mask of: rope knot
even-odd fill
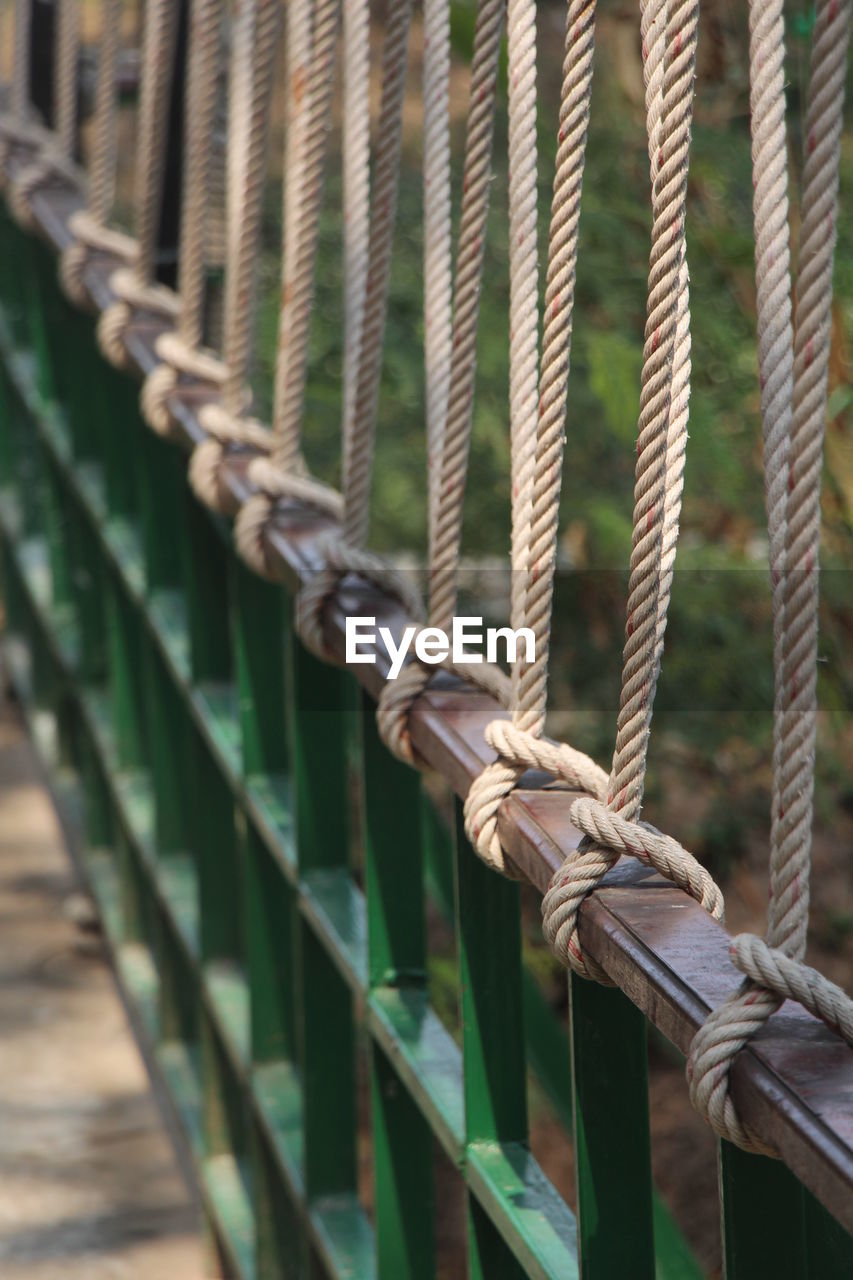
[[[202,406],[198,413],[199,422],[208,434],[208,438],[197,445],[190,460],[189,477],[192,489],[201,502],[210,509],[221,514],[233,514],[235,509],[230,496],[221,483],[223,465],[230,456],[267,454],[271,446],[271,433],[261,422],[229,411],[224,405],[212,402]]]
[[[100,348],[106,359],[118,369],[128,368],[128,357],[125,344],[126,331],[132,321],[135,310],[142,310],[175,321],[180,311],[180,300],[174,292],[160,285],[142,282],[132,267],[120,267],[113,272],[110,278],[110,287],[117,300],[102,313],[97,325],[97,337]]]
[[[622,855],[629,855],[658,871],[661,875],[686,892],[717,920],[722,920],[724,905],[721,891],[705,868],[675,840],[643,822],[632,822],[611,811],[603,800],[604,791],[599,798],[579,798],[571,807],[571,820],[584,837],[577,850],[569,856],[554,877],[542,904],[543,928],[552,950],[581,976],[600,978],[600,966],[582,956],[578,932],[578,916],[583,900]]]
[[[509,720],[495,719],[486,727],[485,736],[487,743],[498,753],[498,759],[484,769],[471,785],[465,804],[465,820],[466,834],[479,855],[487,864],[505,875],[513,875],[498,835],[498,815],[502,802],[512,791],[523,774],[529,769],[537,769],[552,774],[563,784],[573,789],[585,791],[597,796],[605,794],[608,776],[590,757],[564,744],[556,744],[514,724]]]
[[[105,226],[87,210],[81,209],[71,214],[67,225],[75,240],[62,252],[59,270],[60,282],[68,297],[77,305],[83,308],[90,306],[89,296],[85,286],[84,274],[92,252],[108,253],[128,264],[133,260],[136,249],[135,241],[125,234]]]
[[[182,377],[191,378],[214,389],[221,388],[227,376],[227,366],[212,353],[189,345],[176,331],[160,334],[155,343],[155,349],[162,362],[147,377],[143,385],[140,402],[144,417],[156,434],[168,438],[172,433],[172,419],[168,403],[180,384]]]
[[[326,607],[337,592],[343,580],[351,574],[364,579],[397,600],[408,616],[419,624],[423,619],[423,606],[419,592],[406,576],[375,554],[347,543],[335,532],[323,539],[321,546],[326,562],[301,589],[297,598],[296,623],[298,634],[308,649],[323,660],[330,661],[330,656],[325,645],[323,624]]]

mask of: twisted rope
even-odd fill
[[[230,452],[257,449],[269,451],[270,431],[243,416],[251,397],[248,384],[256,304],[257,257],[260,240],[263,190],[266,160],[268,120],[280,11],[276,0],[247,0],[236,14],[233,30],[229,81],[230,107],[226,165],[226,253],[222,405],[206,405],[198,416],[210,438],[196,447],[190,466],[190,482],[200,500],[215,510],[221,508],[220,474],[223,461]]]
[[[428,540],[431,564],[440,494],[439,484],[451,371],[452,343],[451,188],[449,112],[450,30],[450,0],[424,0],[423,141],[424,225],[424,341],[428,486]]]
[[[698,16],[693,0],[680,0],[669,8],[655,0],[641,8],[653,215],[648,304],[638,434],[634,521],[621,696],[614,756],[606,804],[597,799],[576,802],[572,812],[585,837],[554,878],[542,904],[544,932],[555,952],[580,975],[608,982],[601,967],[582,954],[578,934],[578,912],[585,896],[624,852],[648,862],[720,918],[723,900],[710,877],[678,843],[656,833],[649,843],[647,826],[638,823],[642,800],[648,740],[670,588],[682,482],[689,381],[689,349],[684,224]]]
[[[747,979],[740,992],[713,1011],[693,1039],[687,1069],[691,1099],[719,1135],[751,1151],[778,1154],[740,1120],[729,1090],[732,1060],[788,997],[833,1027],[853,1048],[853,1000],[803,962],[807,935],[817,706],[816,687],[821,474],[831,333],[832,274],[836,229],[844,84],[851,15],[850,3],[819,0],[813,38],[807,113],[795,338],[791,335],[787,241],[787,160],[784,114],[784,26],[781,6],[768,0],[755,0],[751,14],[751,55],[757,280],[759,304],[759,347],[774,629],[775,701],[769,904],[765,940],[743,934],[731,942],[731,958]],[[770,328],[770,298],[784,294],[781,327]]]
[[[107,252],[128,263],[132,260],[136,245],[132,239],[107,227],[114,201],[117,147],[117,115],[116,74],[119,46],[121,0],[104,0],[101,9],[101,33],[94,113],[92,158],[90,166],[87,210],[74,213],[68,223],[75,240],[62,252],[59,269],[60,281],[68,297],[83,308],[89,300],[83,279],[91,251]]]
[[[438,458],[429,459],[430,555],[429,624],[447,631],[455,614],[462,515],[473,409],[477,332],[486,225],[489,203],[498,63],[504,17],[504,0],[480,0],[476,19],[466,131],[461,217],[457,249],[447,405]],[[411,764],[415,762],[408,729],[410,709],[430,681],[433,671],[416,662],[407,666],[395,682],[385,682],[377,708],[377,724],[383,740],[397,757]],[[479,686],[497,694],[503,706],[510,705],[504,678],[484,666],[475,668]],[[437,382],[433,384],[433,411],[438,414],[442,396],[443,346],[439,341]],[[437,305],[444,308],[442,287]],[[436,220],[439,216],[439,200],[436,196]]]
[[[273,416],[272,462],[261,460],[252,470],[252,481],[261,485],[261,493],[251,498],[251,507],[236,530],[237,546],[253,569],[264,576],[269,571],[262,545],[263,531],[275,517],[281,499],[300,499],[339,519],[344,511],[340,497],[329,488],[304,476],[301,443],[310,320],[313,301],[319,220],[327,144],[327,122],[331,108],[334,62],[340,15],[340,0],[318,0],[314,18],[313,43],[310,50],[303,48],[301,20],[297,25],[299,40],[288,76],[292,108],[285,166],[285,232]]]
[[[355,572],[376,582],[376,559],[364,550],[367,533],[376,412],[387,309],[387,295],[396,211],[408,40],[411,16],[411,0],[392,0],[386,17],[382,80],[382,96],[375,154],[367,271],[351,420],[348,424],[345,404],[343,479],[343,516],[341,533],[327,540],[327,567],[300,594],[296,623],[305,644],[322,654],[322,619],[325,608],[346,573]],[[405,578],[382,567],[382,582],[416,618],[423,608]]]
[[[38,147],[43,140],[44,130],[33,122],[30,98],[30,40],[33,0],[15,0],[14,9],[12,74],[8,108],[0,116],[0,168],[4,184],[7,180],[6,165],[14,144],[24,143],[32,147]]]
[[[183,375],[207,382],[219,388],[225,380],[225,367],[211,353],[199,349],[203,336],[204,303],[211,145],[218,89],[222,11],[221,0],[194,0],[191,11],[184,145],[185,165],[182,190],[178,293],[181,305],[177,332],[161,336],[155,346],[162,362],[148,375],[142,389],[140,401],[144,416],[156,434],[169,435],[172,423],[167,403]]]
[[[511,268],[511,343],[518,351],[510,391],[513,422],[513,522],[511,626],[533,626],[535,642],[549,630],[571,338],[581,194],[593,69],[595,4],[582,1],[568,6],[559,129],[550,226],[542,352],[541,385],[537,386],[536,361],[537,304],[535,271],[536,237],[535,200],[535,148],[531,148],[531,123],[535,138],[535,67],[530,67],[530,14],[524,14],[515,58],[510,44],[510,79],[519,97],[514,113],[528,115],[510,126],[510,166],[515,171],[514,154],[523,154],[527,164],[513,219],[511,194],[510,244],[518,246],[519,258]],[[607,776],[588,757],[565,746],[555,753],[542,740],[548,647],[541,656],[537,649],[537,670],[541,675],[541,698],[534,698],[524,676],[527,664],[516,664],[513,674],[512,727],[498,720],[488,727],[486,737],[499,755],[472,783],[465,805],[466,834],[481,857],[497,871],[511,872],[498,835],[499,808],[533,760],[569,785],[601,793]],[[530,213],[531,191],[534,202],[533,217]],[[524,282],[533,280],[533,294]],[[516,312],[512,306],[513,288],[516,296]]]
[[[45,140],[34,159],[20,170],[10,182],[9,201],[11,211],[21,227],[31,229],[35,226],[31,206],[32,197],[45,183],[59,176],[71,182],[77,182],[79,172],[74,162],[77,130],[77,76],[79,53],[79,20],[77,0],[59,0],[56,13],[53,97],[54,101],[54,130],[44,135]]]
[[[174,293],[155,284],[157,236],[161,203],[170,97],[177,32],[178,7],[170,0],[148,0],[145,10],[138,142],[136,152],[136,252],[132,268],[119,268],[109,281],[117,300],[102,313],[97,328],[99,346],[107,359],[118,368],[125,367],[127,360],[124,337],[135,308],[171,317],[175,315]]]

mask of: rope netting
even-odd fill
[[[424,335],[428,556],[427,627],[449,631],[457,612],[462,525],[475,392],[477,336],[504,24],[508,51],[509,376],[511,629],[532,632],[535,657],[514,661],[510,678],[486,664],[454,671],[492,694],[508,712],[484,731],[494,758],[475,779],[465,800],[465,830],[479,857],[503,875],[517,874],[500,840],[500,808],[529,769],[542,770],[575,794],[570,814],[583,839],[556,873],[542,903],[544,934],[557,956],[578,974],[607,984],[608,975],[580,945],[579,916],[583,901],[622,856],[644,862],[722,920],[723,896],[709,872],[678,842],[641,818],[652,717],[672,588],[686,454],[691,368],[687,195],[698,34],[698,0],[641,0],[639,16],[648,147],[651,231],[621,688],[610,771],[579,750],[545,737],[560,495],[570,415],[568,397],[583,179],[592,93],[596,16],[595,0],[568,0],[543,300],[539,283],[536,0],[478,0],[470,73],[457,233],[453,240],[449,0],[425,0],[423,99]],[[236,513],[236,546],[249,565],[269,578],[278,575],[265,535],[288,505],[307,503],[330,522],[317,550],[323,565],[303,584],[296,617],[305,644],[325,655],[324,617],[344,578],[355,573],[395,596],[418,625],[424,614],[419,592],[368,547],[377,415],[395,229],[412,0],[388,0],[384,16],[378,114],[370,120],[370,21],[363,0],[292,0],[286,7],[285,127],[280,299],[270,428],[251,416],[250,382],[272,85],[282,8],[276,0],[243,0],[231,17],[229,46],[224,339],[219,355],[203,347],[208,182],[217,95],[225,61],[222,0],[191,0],[178,293],[157,285],[155,254],[179,8],[168,0],[149,0],[145,7],[133,240],[111,229],[117,129],[116,68],[120,3],[104,0],[87,209],[70,220],[76,241],[63,258],[62,277],[69,294],[82,303],[91,250],[123,259],[109,281],[116,302],[101,315],[98,337],[110,361],[126,363],[126,330],[138,311],[161,318],[157,368],[143,388],[143,411],[156,432],[171,431],[170,403],[184,385],[203,384],[210,394],[198,417],[209,437],[194,450],[189,476],[201,501],[223,510],[223,465],[242,455],[252,495]],[[782,0],[750,0],[750,80],[758,346],[772,605],[775,684],[769,904],[765,937],[733,938],[730,956],[745,978],[740,992],[712,1012],[694,1039],[688,1063],[691,1098],[718,1133],[751,1150],[771,1150],[739,1119],[727,1086],[732,1059],[786,999],[794,999],[853,1044],[853,1001],[804,962],[808,918],[815,745],[820,501],[849,0],[818,0],[811,52],[794,310],[792,302]],[[340,70],[344,300],[340,493],[311,477],[304,461],[306,379],[323,195],[338,66]],[[53,132],[38,126],[28,98],[30,4],[16,0],[14,69],[8,108],[0,120],[1,157],[21,217],[37,187],[51,175],[81,181],[75,162],[78,5],[62,0],[58,9]],[[415,658],[384,688],[377,712],[381,734],[394,754],[419,767],[408,730],[409,713],[434,676],[436,664]],[[30,147],[26,166],[11,164],[18,143]]]

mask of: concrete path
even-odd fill
[[[31,750],[13,709],[0,705],[0,1277],[4,1280],[200,1280],[205,1274],[197,1214],[182,1180],[97,935],[79,927],[73,875],[50,802],[41,786]]]

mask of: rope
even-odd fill
[[[132,260],[136,245],[132,239],[107,227],[114,201],[117,145],[117,113],[116,76],[119,46],[121,0],[104,0],[101,9],[101,35],[93,123],[93,145],[88,188],[88,210],[75,212],[68,221],[74,240],[62,253],[59,270],[60,281],[68,297],[82,308],[88,304],[84,275],[91,251],[107,252],[128,263]]]
[[[438,422],[443,396],[445,340],[438,336],[427,364],[436,372],[427,381],[430,587],[429,591],[429,624],[447,631],[456,610],[458,557],[473,407],[477,332],[486,226],[489,204],[498,65],[504,18],[504,0],[480,0],[476,20],[467,118],[461,217],[457,249],[446,409],[442,430]],[[413,765],[414,759],[408,727],[411,708],[432,678],[433,670],[412,661],[395,681],[384,684],[377,708],[377,724],[383,740],[397,757]],[[464,673],[507,707],[510,703],[507,682],[500,672],[483,664]],[[443,286],[435,289],[436,302],[425,301],[425,309],[440,317],[439,324],[451,319],[449,294]],[[439,175],[433,215],[437,224],[443,221],[443,191],[449,179]],[[425,264],[425,281],[428,285],[432,271]],[[436,327],[427,321],[427,338]],[[435,80],[443,78],[438,66]]]
[[[77,182],[79,172],[74,162],[77,130],[77,76],[79,53],[79,20],[77,0],[59,0],[56,14],[53,98],[54,102],[54,131],[46,135],[37,156],[12,178],[9,184],[9,201],[11,212],[21,227],[32,229],[35,225],[31,207],[32,197],[45,183],[59,176],[71,182]]]
[[[430,564],[432,560],[439,501],[439,484],[451,371],[452,340],[451,189],[449,111],[450,17],[449,0],[424,0],[423,160],[424,208],[424,337],[429,524]]]
[[[538,569],[529,574],[535,503],[538,543],[553,541],[550,556],[554,559],[568,376],[581,192],[593,67],[595,4],[573,3],[568,9],[558,144],[552,202],[543,339],[541,389],[530,361],[536,358],[537,303],[535,278],[536,228],[535,205],[535,81],[519,98],[529,57],[532,15],[526,13],[520,39],[510,12],[510,165],[513,175],[518,172],[514,154],[519,151],[528,160],[521,197],[510,189],[511,301],[511,347],[510,386],[513,462],[513,520],[511,626],[531,625],[527,596]],[[543,755],[544,691],[541,706],[532,702],[522,686],[518,664],[513,672],[512,733],[499,720],[488,727],[487,740],[499,754],[472,784],[465,805],[466,834],[477,852],[493,869],[512,874],[496,830],[500,805],[535,759],[571,787],[590,786],[595,794],[601,793],[603,772],[591,760],[570,748]],[[548,593],[545,632],[551,609]],[[540,518],[548,503],[545,527]]]
[[[346,393],[344,415],[343,514],[341,531],[324,539],[324,568],[302,589],[297,607],[297,627],[306,646],[326,657],[322,632],[323,611],[345,576],[353,572],[380,584],[417,618],[423,607],[407,580],[364,549],[367,532],[375,422],[386,315],[391,251],[395,225],[408,40],[411,16],[411,0],[392,0],[386,16],[382,79],[382,98],[377,136],[363,312],[358,356],[346,370],[355,376],[351,421]],[[264,572],[266,554],[258,548],[258,531],[274,514],[268,502],[264,508],[254,501],[244,506],[236,526],[238,549],[252,566]],[[360,75],[367,75],[367,57],[357,59]],[[348,321],[356,307],[357,299],[347,299]],[[362,178],[357,178],[355,188],[358,192]]]
[[[831,333],[832,274],[836,231],[844,84],[851,15],[850,1],[819,0],[813,38],[807,113],[795,338],[791,334],[787,240],[787,159],[784,107],[784,30],[782,6],[774,0],[753,0],[750,54],[760,372],[774,625],[774,737],[770,867],[770,899],[765,940],[743,934],[732,941],[730,956],[747,979],[740,992],[713,1011],[693,1039],[687,1069],[691,1099],[719,1135],[753,1152],[779,1154],[741,1121],[729,1092],[732,1060],[788,997],[834,1027],[853,1048],[853,1000],[803,962],[807,935],[817,706],[818,567],[820,532],[820,488]]]
[[[289,43],[289,99],[291,107],[285,162],[285,230],[273,414],[272,462],[262,459],[251,469],[251,480],[260,487],[236,532],[238,548],[257,573],[267,576],[269,571],[262,533],[278,512],[281,499],[299,499],[340,520],[343,512],[342,500],[333,490],[305,476],[301,447],[301,430],[307,369],[308,339],[313,297],[320,209],[327,145],[327,121],[331,111],[334,63],[340,15],[340,0],[318,0],[314,21],[313,47],[307,48],[310,24],[297,5],[290,12],[294,27],[294,41]]]
[[[39,146],[43,139],[43,130],[33,122],[30,98],[30,67],[32,0],[15,0],[14,13],[12,76],[8,108],[0,116],[0,171],[5,182],[7,177],[6,168],[10,153],[15,143],[25,143],[33,147]]]
[[[171,0],[147,0],[145,8],[138,140],[136,151],[136,250],[132,268],[119,268],[110,279],[110,287],[118,299],[102,313],[97,328],[99,346],[107,359],[116,367],[123,368],[127,362],[124,336],[136,308],[175,318],[174,294],[155,283],[157,241],[161,203],[170,98],[177,30],[178,6]]]
[[[648,828],[639,824],[653,702],[659,669],[680,501],[689,385],[689,350],[684,227],[690,130],[692,112],[698,13],[694,0],[680,0],[667,9],[660,0],[653,0],[641,9],[653,215],[648,304],[639,414],[634,520],[621,695],[613,762],[606,803],[596,800],[575,802],[573,816],[586,836],[555,876],[542,904],[544,932],[555,952],[580,975],[608,982],[602,968],[582,954],[578,934],[578,912],[585,896],[624,852],[642,858],[721,919],[723,902],[711,878],[678,843],[656,833],[647,841]]]
[[[180,302],[180,320],[176,333],[161,335],[155,346],[162,362],[147,377],[140,396],[143,414],[155,433],[165,436],[172,430],[168,401],[178,387],[181,374],[220,387],[225,379],[225,367],[212,353],[200,349],[203,336],[209,185],[212,134],[215,116],[219,78],[222,8],[221,0],[194,0],[191,12],[184,147],[185,165],[182,192],[178,291]]]
[[[256,302],[257,261],[259,253],[269,110],[280,10],[276,0],[252,0],[238,11],[233,28],[229,84],[231,98],[227,146],[226,225],[227,238],[224,313],[224,376],[222,380],[222,405],[206,405],[198,416],[210,438],[195,449],[190,468],[190,480],[196,495],[215,511],[222,505],[220,474],[223,461],[232,451],[269,450],[270,431],[242,415],[251,398],[249,381]]]

